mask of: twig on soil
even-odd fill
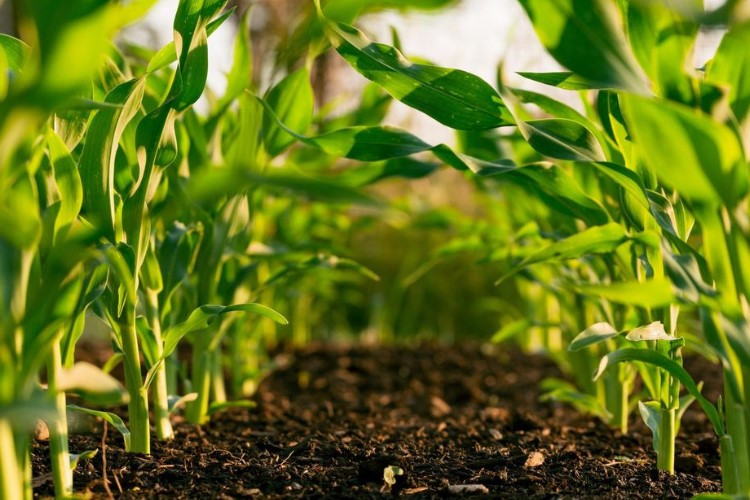
[[[108,429],[106,419],[103,423],[103,432],[101,444],[102,452],[102,479],[104,488],[107,494],[108,498],[114,499],[112,492],[109,487],[107,476],[107,467],[106,444],[106,440]]]
[[[283,466],[291,457],[294,453],[295,450],[292,450],[289,454],[279,465],[279,467]]]

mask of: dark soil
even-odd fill
[[[475,346],[452,347],[334,347],[317,345],[277,356],[279,367],[264,380],[255,398],[258,408],[227,410],[199,429],[178,422],[176,439],[169,443],[153,442],[153,456],[125,455],[119,435],[110,427],[106,446],[106,472],[113,495],[120,498],[223,498],[259,496],[307,498],[378,498],[391,493],[422,498],[450,496],[449,485],[484,485],[492,496],[512,498],[617,497],[640,498],[689,497],[698,492],[719,491],[720,479],[717,442],[701,412],[692,407],[684,417],[678,445],[677,473],[674,477],[656,471],[649,433],[634,414],[631,419],[633,430],[625,437],[597,421],[555,403],[538,402],[538,381],[560,373],[548,360],[511,351],[486,352]],[[78,467],[75,476],[75,490],[106,498],[102,477],[104,452]],[[53,494],[47,459],[47,442],[34,444],[35,491],[41,496]],[[72,436],[71,449],[75,452],[101,447],[101,434]],[[383,469],[390,466],[402,467],[403,472],[390,493],[383,488]],[[700,371],[706,371],[707,391],[715,390],[711,365],[698,363]]]

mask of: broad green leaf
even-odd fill
[[[174,292],[186,278],[193,267],[201,236],[200,229],[193,227],[188,227],[176,221],[173,226],[169,228],[157,252],[163,283],[162,291],[160,295],[160,306],[162,315],[169,310],[169,302]]]
[[[228,306],[210,305],[205,305],[195,309],[185,321],[169,328],[163,333],[164,343],[162,355],[151,368],[146,378],[145,387],[149,386],[160,363],[174,352],[180,340],[189,333],[206,328],[221,315],[233,312],[247,312],[261,315],[281,324],[288,324],[286,318],[269,307],[254,303],[247,303]]]
[[[85,408],[75,405],[69,405],[66,407],[71,410],[86,414],[103,419],[114,427],[118,431],[119,431],[123,438],[126,452],[130,450],[130,432],[129,430],[121,418],[117,415],[113,413]]]
[[[177,54],[175,48],[174,42],[170,42],[163,47],[151,58],[146,71],[150,73],[163,68],[177,61]],[[229,18],[236,8],[232,6],[232,8],[223,13],[218,17],[207,24],[206,28],[206,32],[209,37],[212,34]]]
[[[239,304],[229,306],[209,305],[202,306],[194,310],[190,315],[187,320],[166,330],[164,334],[164,357],[169,356],[174,350],[178,341],[188,333],[207,327],[221,315],[233,312],[249,312],[261,315],[267,317],[280,324],[288,324],[288,321],[282,315],[270,308],[261,304],[253,303]]]
[[[87,130],[87,135],[79,164],[80,175],[83,188],[83,207],[86,217],[104,232],[105,236],[114,242],[115,238],[116,217],[114,180],[115,174],[115,162],[119,141],[128,123],[135,115],[141,105],[146,79],[136,79],[124,83],[118,86],[107,95],[106,101],[119,107],[102,109],[96,112]]]
[[[606,159],[600,144],[590,130],[580,123],[567,119],[553,118],[518,122],[518,127],[530,145],[541,154],[556,159],[584,162],[602,161]]]
[[[367,205],[378,205],[379,201],[369,195],[351,187],[332,181],[321,178],[304,175],[298,172],[287,172],[261,175],[253,173],[245,169],[233,168],[229,169],[209,169],[191,177],[187,189],[191,198],[203,202],[220,199],[233,194],[238,194],[253,186],[262,186],[283,191],[287,191],[330,203],[353,203]]]
[[[298,133],[287,126],[279,119],[266,101],[258,98],[269,116],[275,120],[278,126],[301,142],[320,149],[331,155],[366,161],[379,161],[429,151],[447,164],[459,170],[468,170],[478,175],[492,175],[510,172],[518,168],[513,162],[504,159],[491,162],[471,157],[454,151],[449,147],[443,144],[432,146],[403,130],[386,126],[368,126],[344,128],[315,137],[308,137]]]
[[[160,266],[153,249],[149,248],[146,252],[145,258],[143,264],[140,269],[141,282],[144,287],[157,292],[161,291],[163,287],[163,281]]]
[[[179,55],[178,76],[178,92],[171,104],[173,108],[179,111],[183,111],[199,99],[205,87],[208,71],[207,23],[226,5],[226,0],[180,0],[174,22],[175,44],[175,50]]]
[[[589,119],[585,117],[579,112],[563,102],[557,100],[552,97],[540,93],[517,88],[512,88],[508,87],[508,90],[523,103],[537,106],[546,113],[555,118],[560,118],[574,121],[589,128],[593,128],[593,125]]]
[[[593,253],[609,253],[629,239],[627,232],[623,226],[614,222],[599,226],[595,226],[563,239],[548,246],[525,259],[518,267],[522,267],[549,260],[561,260],[581,257]]]
[[[661,96],[687,103],[693,102],[692,83],[686,72],[687,67],[692,64],[692,52],[698,30],[698,24],[680,15],[669,2],[628,2],[627,16],[628,37],[635,56],[646,73],[650,77]],[[702,0],[690,0],[696,9],[702,9]]]
[[[577,75],[605,88],[612,87],[642,93],[647,91],[643,78],[623,35],[622,22],[614,2],[607,0],[519,0],[525,10],[533,25],[538,37],[549,53],[562,65]]]
[[[310,126],[313,116],[314,97],[312,87],[310,83],[310,74],[306,68],[301,68],[288,76],[271,89],[267,96],[266,101],[272,110],[275,116],[289,128],[300,134],[304,134]],[[272,116],[264,115],[263,124],[263,136],[267,151],[272,156],[277,156],[295,141],[295,137],[284,131],[276,122]]]
[[[27,249],[32,247],[38,242],[42,232],[42,224],[37,201],[31,190],[26,187],[31,185],[27,177],[14,187],[2,193],[0,197],[0,240],[4,240],[18,249]],[[23,217],[18,216],[23,213]]]
[[[60,208],[55,223],[55,240],[59,240],[62,231],[66,230],[78,216],[83,202],[83,189],[77,166],[66,146],[56,133],[50,132],[47,137],[50,159],[54,172],[55,180],[60,196]]]
[[[217,106],[220,110],[228,103],[240,96],[244,90],[252,86],[253,58],[250,36],[250,14],[252,9],[250,7],[242,17],[238,26],[238,33],[235,40],[233,55],[233,64],[227,76],[227,85],[223,95]],[[210,33],[207,26],[207,32],[210,36]]]
[[[575,288],[578,293],[602,298],[617,303],[651,308],[668,306],[675,301],[670,281],[653,279],[644,281],[618,282],[607,285],[577,285]]]
[[[627,193],[644,209],[648,210],[650,205],[645,188],[639,176],[631,170],[625,167],[609,162],[595,162],[588,164],[616,183]]]
[[[713,58],[707,66],[706,79],[710,82],[727,86],[729,93],[729,99],[732,110],[740,123],[745,121],[750,111],[750,80],[747,76],[747,72],[750,67],[750,52],[747,48],[750,44],[750,23],[745,23],[733,27],[730,31],[725,34]]]
[[[329,155],[348,158],[367,162],[384,160],[411,155],[430,150],[431,146],[418,138],[400,129],[388,126],[364,127],[365,126],[340,129],[311,139],[314,143]]]
[[[78,394],[85,400],[97,405],[114,405],[127,403],[128,395],[121,383],[97,367],[85,362],[77,362],[69,369],[62,370],[57,389],[66,392],[74,392]]]
[[[514,124],[513,119],[501,98],[491,86],[476,76],[460,70],[414,63],[405,58],[397,49],[387,45],[371,42],[358,30],[351,26],[333,21],[325,21],[326,32],[335,48],[350,65],[366,78],[377,83],[395,98],[407,105],[425,113],[444,125],[460,130],[481,130]]]
[[[5,54],[5,58],[9,69],[14,72],[18,72],[22,70],[28,57],[30,51],[30,47],[26,43],[19,39],[4,33],[0,33],[0,48]]]
[[[571,72],[547,72],[543,73],[525,72],[518,72],[519,75],[532,81],[567,90],[585,90],[602,88],[602,86],[593,83]]]
[[[659,177],[665,185],[672,187],[689,200],[712,205],[722,202],[731,207],[735,206],[748,190],[747,169],[738,137],[731,129],[707,116],[681,105],[628,95],[625,100],[625,116],[636,147],[646,163]]]
[[[664,355],[649,349],[639,349],[627,348],[618,350],[604,356],[601,360],[593,379],[598,379],[607,368],[620,362],[641,362],[655,366],[666,371],[683,385],[690,395],[694,396],[711,422],[718,436],[724,436],[724,428],[723,423],[715,406],[710,403],[701,393],[698,387],[686,370],[676,362]]]
[[[358,166],[338,175],[337,179],[347,185],[356,187],[369,185],[391,177],[401,177],[411,179],[423,178],[435,172],[440,167],[437,163],[421,161],[408,157],[400,157],[381,162],[377,162],[369,165]]]
[[[589,346],[596,344],[617,336],[621,333],[616,330],[609,323],[601,322],[592,325],[578,334],[571,342],[568,348],[569,351],[577,351]]]
[[[662,417],[661,404],[656,401],[649,401],[645,403],[639,400],[638,402],[639,411],[643,420],[647,427],[651,430],[653,438],[652,444],[655,451],[660,450],[660,428]]]

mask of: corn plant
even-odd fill
[[[639,349],[625,348],[605,357],[604,366],[627,358],[655,364],[659,369],[647,376],[654,401],[643,406],[647,424],[654,429],[660,469],[672,470],[680,382],[706,410],[721,440],[725,493],[747,493],[747,418],[743,370],[744,292],[742,264],[748,247],[741,214],[746,194],[746,88],[741,78],[746,25],[738,22],[730,28],[715,57],[702,72],[690,69],[689,57],[700,22],[733,21],[733,5],[704,16],[700,2],[678,11],[665,2],[652,3],[596,1],[583,6],[574,1],[521,0],[544,46],[569,72],[522,75],[549,85],[583,92],[587,117],[546,96],[500,86],[499,93],[477,78],[465,72],[410,62],[393,47],[370,42],[355,27],[328,21],[325,29],[335,49],[362,75],[380,85],[394,97],[455,129],[476,131],[514,125],[535,153],[515,162],[512,157],[492,161],[458,153],[443,145],[432,146],[404,132],[386,128],[351,129],[303,140],[354,159],[373,160],[364,151],[376,136],[382,145],[376,159],[430,152],[450,166],[503,180],[521,178],[547,202],[588,228],[521,260],[523,266],[549,260],[574,259],[599,252],[613,260],[593,284],[585,275],[561,281],[577,293],[624,306],[615,325],[631,331],[661,320],[665,329],[665,341],[673,342],[680,306],[699,310],[704,323],[700,348],[719,354],[725,367],[726,391],[722,418],[680,367],[679,343]],[[532,103],[550,117],[536,120],[523,110]],[[697,232],[701,236],[698,248],[692,244]],[[533,165],[541,160],[552,160],[552,164]]]

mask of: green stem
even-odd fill
[[[732,437],[728,434],[720,437],[720,450],[723,494],[728,495],[736,495],[740,492],[737,468],[737,464],[735,460],[735,454]]]
[[[13,431],[10,421],[0,418],[0,498],[7,499],[23,498],[23,473],[17,459],[16,446]]]
[[[16,460],[19,467],[22,487],[22,494],[19,498],[23,500],[33,500],[32,481],[31,458],[30,449],[31,445],[30,440],[30,435],[27,431],[22,433],[15,433],[15,442]]]
[[[66,396],[64,391],[58,391],[58,385],[62,370],[62,360],[60,343],[58,339],[53,343],[47,365],[48,391],[54,401],[56,414],[56,420],[48,422],[49,436],[50,457],[54,481],[55,497],[59,499],[68,498],[73,494],[73,472],[70,466],[70,459],[68,447],[68,438],[66,408]]]
[[[119,326],[122,344],[124,361],[124,371],[126,386],[131,399],[128,404],[129,422],[131,437],[129,452],[150,454],[150,435],[147,392],[143,387],[143,383],[135,321],[135,309],[126,305],[124,320]]]
[[[210,360],[211,354],[201,347],[198,342],[193,346],[192,371],[192,390],[197,393],[197,399],[189,403],[186,410],[186,418],[188,422],[198,425],[203,424],[207,419],[210,385]]]
[[[674,409],[664,409],[663,407],[660,411],[661,415],[659,426],[659,439],[657,453],[657,468],[668,472],[674,475],[675,441],[676,436],[675,429],[675,419],[676,413]]]
[[[226,392],[222,362],[222,354],[221,349],[216,349],[211,351],[211,388],[212,400],[216,402],[227,402]]]
[[[166,362],[160,364],[157,370],[153,381],[154,387],[153,399],[154,401],[154,415],[157,438],[161,440],[168,440],[174,438],[174,432],[170,421],[167,379]],[[153,290],[147,289],[145,293],[146,300],[144,304],[148,321],[153,333],[155,341],[157,358],[161,357],[163,353],[163,343],[161,329],[161,324],[159,319],[158,292]]]
[[[750,461],[748,455],[747,432],[745,420],[745,410],[744,406],[733,402],[732,397],[727,394],[727,401],[725,407],[726,421],[728,434],[732,437],[732,441],[734,449],[734,459],[736,464],[737,470],[738,485],[742,494],[746,494],[750,493]]]
[[[621,381],[620,395],[620,401],[618,407],[618,425],[622,434],[627,434],[628,430],[629,402],[630,386],[630,382],[626,379]]]

